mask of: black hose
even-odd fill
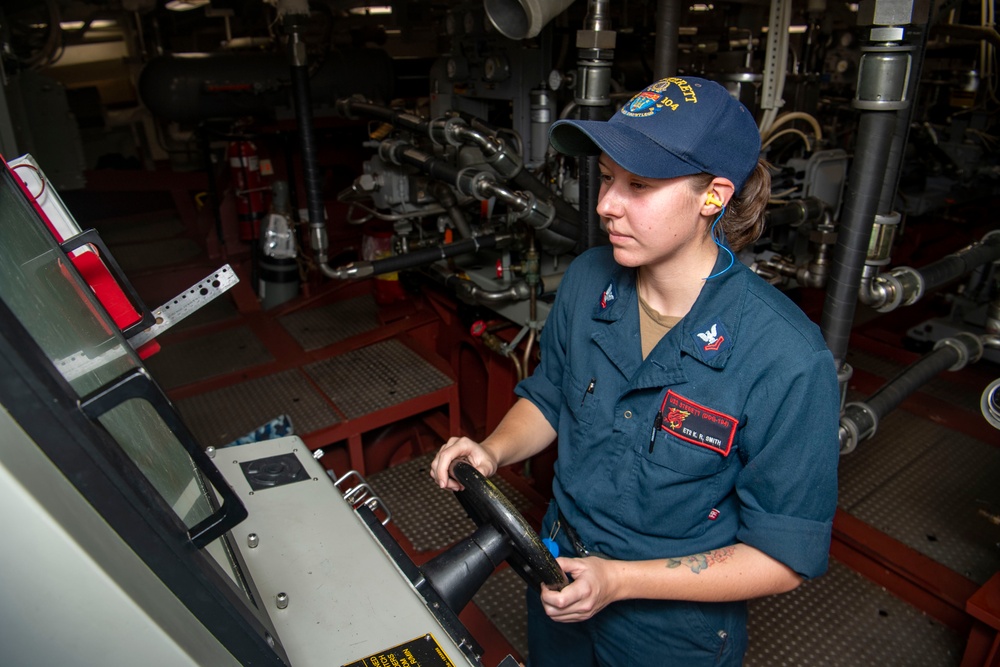
[[[564,228],[564,236],[574,240],[579,237],[579,230],[575,228],[579,213],[570,204],[560,197],[556,196],[550,189],[529,171],[522,169],[513,177],[512,182],[516,188],[530,192],[540,199],[551,201],[555,207],[557,217],[575,226],[570,234],[570,228]]]
[[[293,86],[293,96],[295,112],[298,124],[300,144],[305,181],[310,227],[324,227],[326,218],[325,208],[322,196],[322,180],[317,159],[317,150],[314,136],[309,83],[308,65],[304,64],[294,64],[290,67]]]
[[[397,162],[414,166],[434,178],[457,186],[459,179],[459,175],[463,170],[456,167],[446,160],[419,150],[408,144],[402,143],[392,145],[390,157]],[[571,240],[578,236],[578,229],[574,224],[556,217],[545,229]]]
[[[600,180],[599,156],[585,156],[580,158],[579,170],[580,182],[580,224],[583,230],[581,239],[582,245],[581,250],[594,247],[600,243],[602,237],[600,217],[596,209],[599,202]]]
[[[884,417],[901,404],[903,400],[941,373],[956,364],[959,359],[959,351],[951,345],[942,345],[904,369],[869,397],[865,402],[879,418]]]
[[[860,116],[854,159],[848,181],[848,189],[827,287],[827,295],[821,322],[821,329],[838,368],[842,365],[845,358],[857,301],[861,277],[880,196],[897,114],[883,111],[865,111]]]
[[[864,437],[873,435],[879,421],[897,407],[908,397],[944,371],[953,367],[964,358],[975,359],[981,352],[977,337],[971,334],[960,334],[948,340],[950,344],[942,345],[905,368],[864,401],[847,405],[842,420],[853,423],[859,436]],[[964,347],[964,356],[958,346]]]
[[[654,59],[654,80],[676,75],[679,50],[679,31],[682,15],[682,6],[680,0],[658,0],[656,11],[656,35]]]
[[[603,233],[600,217],[596,209],[599,201],[600,181],[599,156],[581,156],[579,162],[580,208],[579,214],[580,226],[582,233],[577,247],[581,251],[601,244],[608,239]],[[603,120],[607,108],[595,106],[584,106],[581,115],[585,120]]]
[[[383,106],[352,99],[338,101],[336,107],[341,114],[351,116],[356,113],[366,115],[391,124],[397,127],[423,135],[428,133],[430,121],[412,114],[398,112]],[[568,202],[557,196],[530,171],[522,169],[510,180],[517,189],[528,191],[540,199],[551,201],[555,207],[557,217],[570,223],[575,223],[578,213]],[[560,234],[574,241],[579,235],[579,231],[563,226]],[[470,122],[476,129],[495,134],[493,128],[488,128],[473,117]],[[453,184],[455,179],[438,177],[428,171],[430,175]],[[423,158],[420,163],[408,162],[422,169]]]
[[[414,268],[432,263],[439,260],[459,255],[496,247],[498,241],[496,235],[486,235],[449,244],[414,251],[377,260],[371,262],[373,275],[379,275]]]
[[[925,282],[924,291],[930,291],[960,277],[982,265],[1000,259],[1000,234],[992,234],[981,243],[973,246],[966,250],[951,254],[918,270]]]

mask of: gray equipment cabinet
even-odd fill
[[[0,607],[0,663],[15,665],[317,665],[480,665],[482,650],[454,614],[423,581],[419,571],[382,525],[370,502],[349,503],[299,439],[292,437],[206,452],[199,447],[171,404],[74,266],[71,246],[61,247],[46,227],[45,218],[5,164],[0,170],[0,528],[5,539],[0,558],[4,597]]]

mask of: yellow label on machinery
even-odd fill
[[[455,667],[454,663],[450,660],[430,633],[401,644],[384,650],[344,665],[341,667]]]

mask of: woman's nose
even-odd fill
[[[620,199],[615,190],[614,184],[601,188],[596,208],[597,213],[602,217],[617,217],[621,215],[622,209]]]

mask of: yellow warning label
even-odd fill
[[[456,667],[430,633],[417,638],[342,666],[343,667]]]

